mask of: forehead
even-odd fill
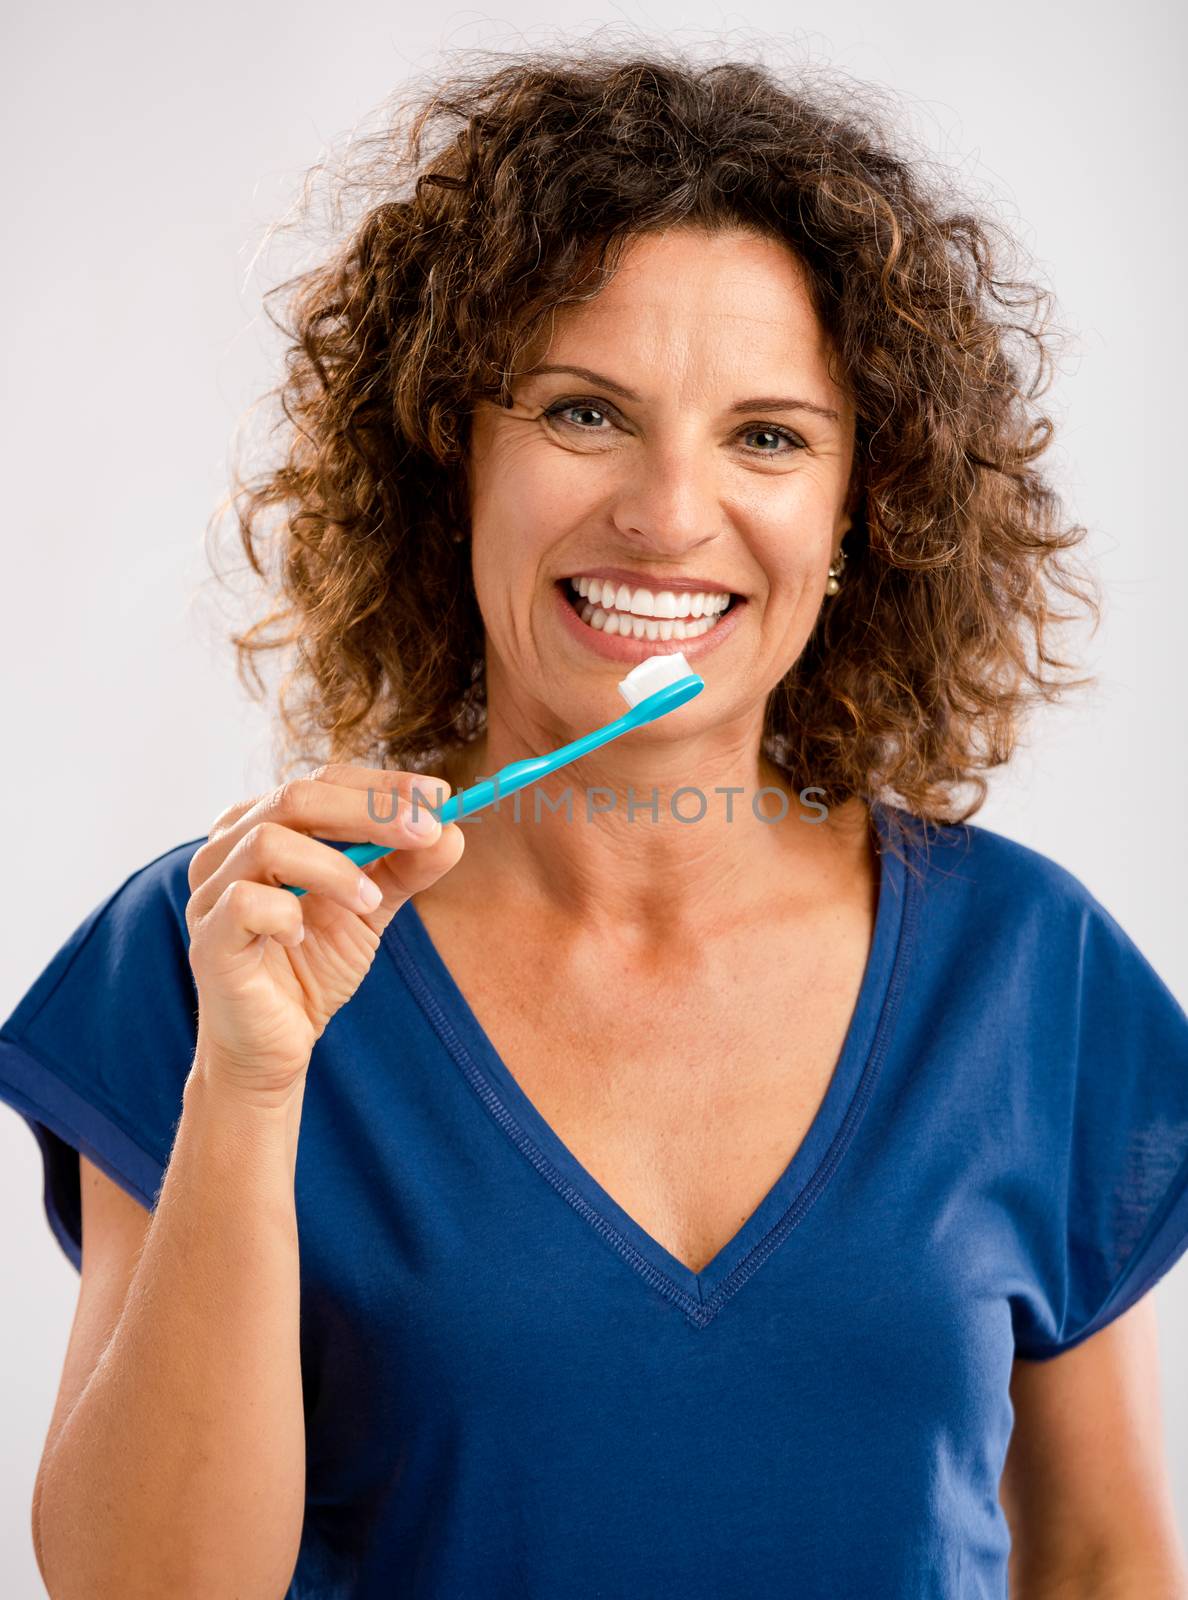
[[[779,238],[741,227],[713,230],[687,225],[634,235],[623,245],[614,277],[592,304],[645,298],[659,290],[666,301],[674,290],[698,298],[720,287],[731,287],[755,302],[767,301],[771,308],[786,311],[794,306],[808,306],[806,267],[790,246]]]
[[[812,303],[806,269],[794,251],[782,240],[741,230],[709,232],[699,228],[679,227],[660,233],[635,236],[626,243],[613,276],[591,300],[559,309],[536,359],[552,362],[567,358],[606,370],[603,356],[612,340],[615,356],[638,356],[642,365],[659,356],[710,363],[725,370],[747,372],[757,361],[782,363],[800,373],[813,373],[832,388],[826,371],[831,343]]]

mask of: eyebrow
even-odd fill
[[[839,420],[837,411],[799,397],[759,396],[739,401],[728,409],[733,413],[761,410],[803,410],[834,422]],[[539,365],[522,375],[528,378],[548,374],[572,374],[630,401],[638,403],[639,395],[604,375],[584,367],[567,365]]]

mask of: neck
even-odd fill
[[[703,937],[764,915],[775,901],[817,903],[838,869],[850,871],[857,852],[867,850],[867,808],[857,799],[835,808],[823,820],[818,795],[801,802],[784,775],[760,753],[761,722],[753,719],[697,739],[633,740],[629,734],[463,822],[467,850],[447,880],[451,891],[467,897],[494,895],[503,904],[614,931],[641,946],[660,945],[682,929]],[[510,723],[495,712],[484,735],[446,762],[443,772],[455,793],[525,756],[545,754],[564,740]]]

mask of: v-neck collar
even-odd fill
[[[700,1272],[695,1273],[642,1228],[595,1179],[551,1128],[505,1065],[438,952],[412,900],[407,901],[389,925],[382,940],[415,998],[484,1107],[531,1164],[652,1287],[679,1306],[694,1325],[703,1328],[798,1224],[835,1172],[867,1107],[894,1026],[914,927],[917,889],[913,875],[887,846],[887,826],[881,802],[870,806],[879,838],[879,892],[873,935],[857,1000],[834,1073],[816,1114],[796,1153],[757,1208]],[[915,849],[909,830],[901,830],[907,851]]]

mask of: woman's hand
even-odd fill
[[[457,824],[439,825],[424,802],[437,807],[450,795],[450,785],[437,777],[333,763],[222,812],[190,862],[186,919],[190,934],[190,960],[198,992],[198,1052],[204,1071],[253,1104],[283,1106],[303,1084],[312,1048],[334,1014],[352,997],[372,964],[384,928],[409,896],[429,886],[461,858],[465,839]],[[324,839],[387,845],[393,852],[361,868]],[[420,792],[417,820],[431,825],[428,834],[411,833],[413,789]],[[371,809],[394,820],[377,822],[368,815],[368,789],[375,791]],[[367,905],[359,891],[372,884],[377,904]],[[308,890],[302,897],[290,893],[286,883]]]

